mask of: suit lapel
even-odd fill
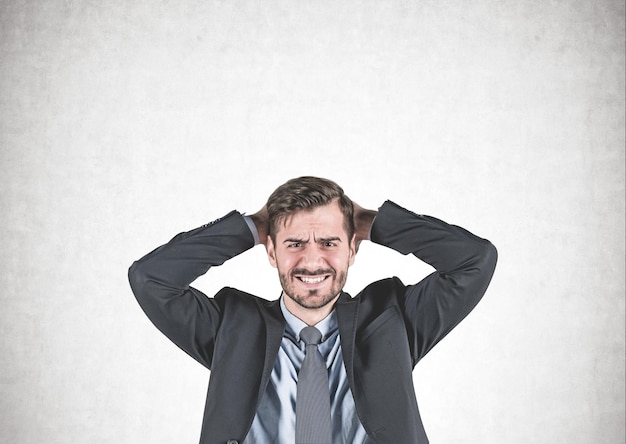
[[[358,307],[358,301],[352,298],[346,293],[342,293],[336,305],[336,311],[339,329],[343,358],[349,384],[352,390],[354,390],[354,354]]]
[[[268,383],[277,357],[286,324],[281,312],[279,300],[275,300],[265,303],[262,312],[265,320],[266,332],[266,351],[261,382],[258,395],[257,406],[265,392]]]

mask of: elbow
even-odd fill
[[[476,265],[476,270],[478,271],[477,280],[482,290],[481,293],[485,292],[490,283],[494,273],[498,259],[498,252],[495,246],[489,240],[483,240],[481,251],[478,257],[478,261]]]
[[[490,274],[493,274],[497,263],[498,257],[498,252],[495,246],[489,241],[485,241],[484,253],[483,254],[485,266],[486,270],[489,270]]]
[[[131,289],[133,293],[137,300],[139,300],[145,292],[146,285],[148,280],[146,274],[143,269],[139,261],[135,261],[130,267],[128,271],[128,278]]]

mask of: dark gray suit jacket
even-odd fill
[[[380,209],[372,227],[371,240],[405,254],[411,253],[437,270],[417,284],[406,286],[396,277],[370,284],[354,298],[343,292],[336,307],[345,367],[359,417],[371,441],[377,443],[428,443],[419,414],[412,379],[412,370],[419,360],[472,310],[487,289],[496,264],[497,253],[492,244],[460,228],[431,217],[415,214],[387,201]],[[224,288],[211,299],[190,285],[199,275],[254,246],[253,237],[242,216],[234,211],[224,217],[194,230],[182,233],[133,264],[129,271],[130,283],[138,302],[156,327],[181,348],[211,371],[200,444],[243,442],[251,425],[259,402],[265,391],[280,345],[285,324],[277,301],[268,301],[232,288]]]

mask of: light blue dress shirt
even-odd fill
[[[243,444],[293,444],[295,440],[296,401],[298,372],[305,356],[305,344],[299,340],[299,332],[307,325],[288,311],[281,296],[280,304],[283,316],[286,320],[286,328],[268,386],[259,406],[251,428]],[[353,396],[349,387],[340,342],[336,313],[334,311],[315,326],[322,334],[322,342],[318,347],[329,371],[329,387],[333,436],[333,444],[363,444],[367,436],[357,414]]]

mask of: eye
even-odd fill
[[[323,246],[328,248],[336,246],[336,243],[332,241],[327,241],[323,243]]]
[[[292,242],[288,244],[288,248],[297,248],[301,247],[301,242]]]

